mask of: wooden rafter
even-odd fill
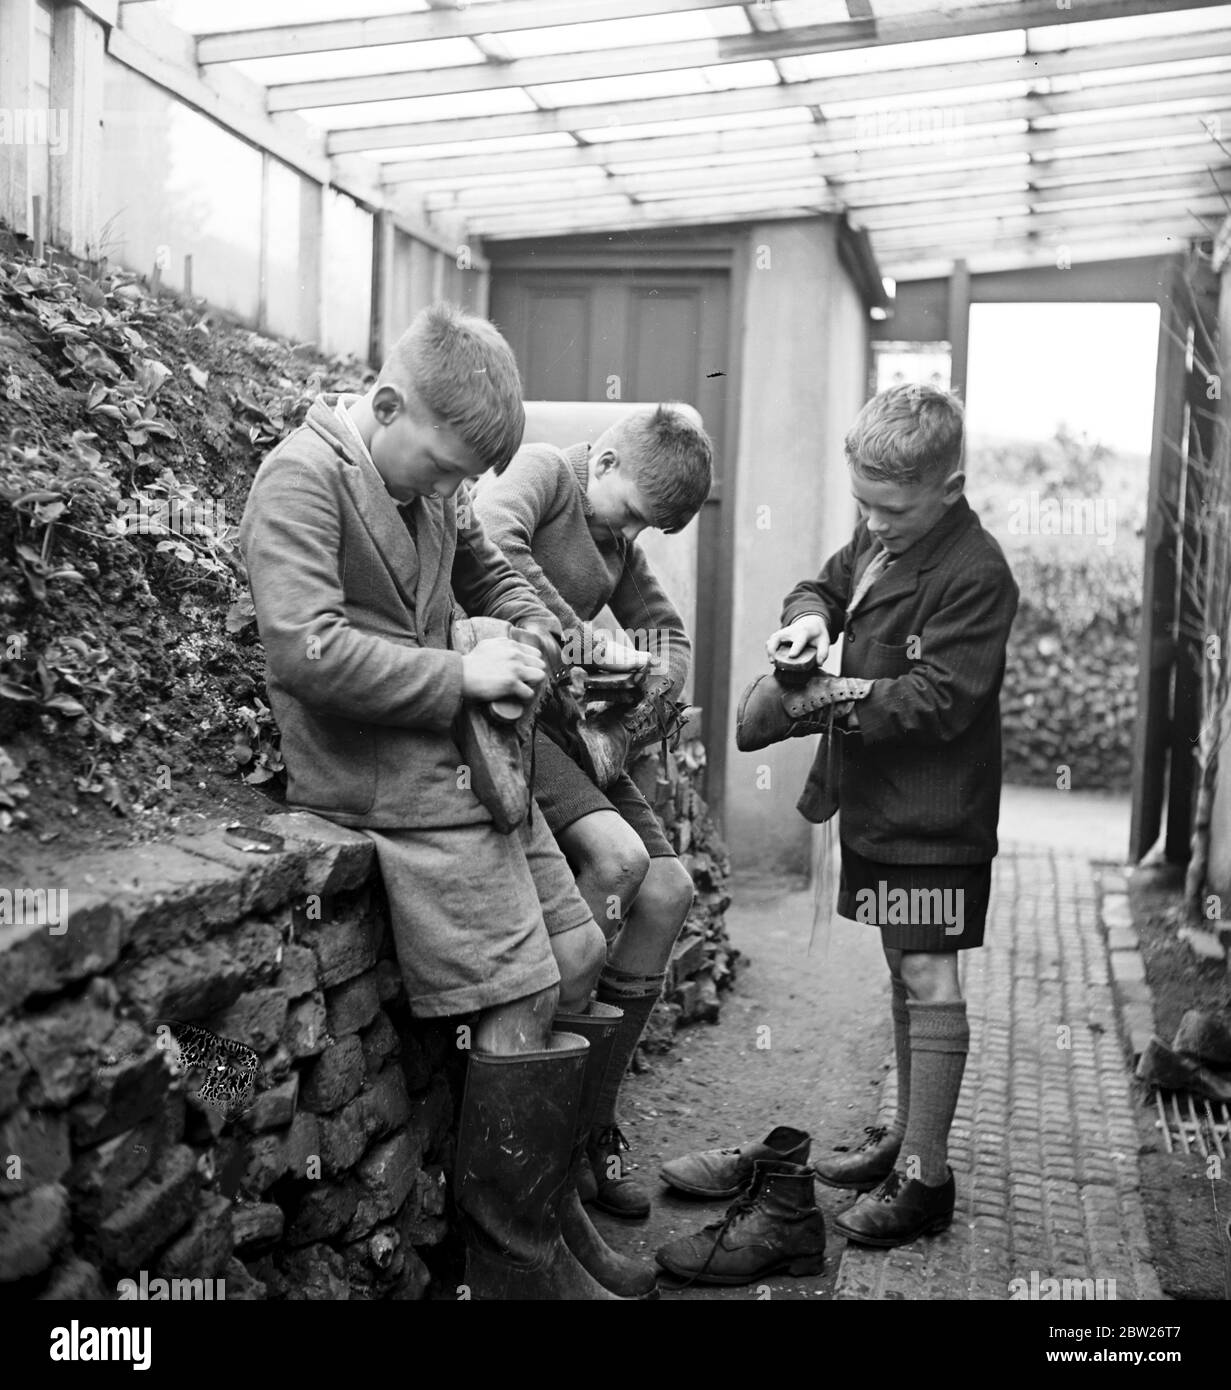
[[[504,0],[498,5],[443,7],[423,12],[298,23],[230,31],[215,31],[197,35],[197,61],[204,65],[255,59],[514,32],[556,25],[606,21],[729,7],[737,0],[569,0],[566,19],[549,18],[543,0]]]
[[[1031,27],[1207,7],[1222,0],[1087,0],[1077,8],[1057,9],[1054,0],[1022,0],[1010,3],[962,7],[949,13],[932,10],[868,21],[850,21],[747,34],[551,55],[498,64],[470,64],[424,72],[395,72],[270,85],[270,112],[530,86],[792,57],[909,42],[958,37]]]

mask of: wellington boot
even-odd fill
[[[586,1270],[606,1288],[624,1298],[650,1300],[660,1297],[654,1267],[620,1254],[607,1244],[586,1213],[576,1185],[580,1174],[587,1168],[586,1146],[603,1079],[610,1061],[613,1043],[623,1017],[621,1009],[593,1000],[588,1015],[557,1014],[554,1027],[587,1038],[590,1048],[581,1095],[578,1130],[575,1138],[569,1186],[561,1205],[561,1229],[566,1244]]]
[[[455,1181],[456,1204],[466,1245],[466,1284],[472,1300],[614,1300],[618,1297],[593,1278],[572,1254],[561,1235],[560,1211],[568,1186],[589,1044],[573,1033],[555,1033],[548,1050],[510,1055],[471,1052],[458,1130]]]

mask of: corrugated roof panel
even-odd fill
[[[427,158],[441,158],[447,166],[447,157],[455,155],[492,155],[494,167],[498,167],[499,154],[546,149],[575,147],[575,142],[567,132],[531,136],[494,137],[478,141],[471,140],[412,145],[375,150],[368,156],[382,163]]]
[[[285,0],[160,0],[156,7],[162,16],[190,33],[208,33],[356,18],[356,6],[341,0],[298,0],[290,7]],[[427,0],[362,0],[361,12],[364,17],[428,10]]]
[[[409,71],[420,71],[485,62],[484,55],[469,38],[448,38],[410,43],[371,46],[360,48],[236,61],[231,66],[265,85]]]
[[[782,60],[783,70],[792,80],[879,72],[896,68],[908,69],[941,64],[953,66],[955,78],[959,76],[959,64],[975,64],[982,59],[1020,56],[1026,51],[1022,30],[999,32],[803,55]]]
[[[708,87],[697,68],[685,68],[670,71],[538,85],[525,88],[537,104],[547,107],[571,106],[618,101],[635,101],[647,98],[702,93]]]
[[[769,60],[755,60],[748,62],[702,67],[697,70],[709,86],[716,90],[729,90],[739,88],[776,85],[781,81],[774,63]]]
[[[1083,45],[1161,37],[1231,27],[1231,7],[1223,4],[1211,7],[1095,21],[1080,21],[1028,29],[1029,47],[1035,51],[1065,49]]]
[[[582,128],[577,132],[589,143],[599,143],[616,139],[635,139],[750,127],[814,123],[808,109],[800,107],[750,113],[743,113],[720,116],[711,115],[674,121],[589,128]]]

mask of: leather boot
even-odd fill
[[[1187,1054],[1216,1069],[1231,1069],[1231,1027],[1225,1019],[1216,1013],[1200,1010],[1188,1010],[1182,1017],[1172,1045],[1172,1051]]]
[[[1139,1079],[1165,1090],[1186,1091],[1214,1102],[1231,1103],[1231,1075],[1211,1070],[1191,1055],[1176,1054],[1156,1037],[1152,1037],[1139,1059],[1135,1074]]]
[[[824,1219],[815,1202],[812,1172],[806,1165],[759,1159],[754,1166],[751,1190],[733,1203],[721,1220],[705,1226],[697,1234],[676,1239],[660,1248],[655,1258],[671,1273],[694,1282],[742,1286],[781,1269],[795,1276],[820,1273],[823,1267],[826,1238]]]
[[[871,680],[818,673],[801,686],[783,686],[774,675],[759,676],[743,693],[737,709],[736,741],[739,751],[755,751],[787,739],[824,732],[834,719],[841,718],[853,708],[853,702],[866,697],[871,689]]]
[[[577,1187],[578,1174],[587,1167],[586,1148],[602,1082],[610,1061],[614,1038],[623,1015],[620,1009],[593,1000],[588,1014],[557,1014],[553,1028],[587,1038],[590,1048],[582,1087],[577,1131],[574,1140],[568,1187],[561,1205],[561,1232],[568,1247],[584,1268],[608,1290],[625,1298],[649,1300],[660,1297],[654,1270],[650,1265],[626,1257],[608,1246],[585,1212]]]
[[[850,1241],[882,1248],[890,1248],[910,1243],[920,1236],[941,1231],[950,1226],[955,1207],[955,1182],[952,1170],[948,1168],[946,1182],[938,1187],[928,1186],[916,1179],[907,1179],[901,1169],[894,1169],[876,1189],[860,1198],[854,1205],[835,1219],[834,1226]]]
[[[617,1298],[590,1275],[566,1246],[560,1230],[560,1207],[567,1190],[588,1048],[585,1038],[569,1033],[555,1033],[548,1050],[509,1055],[471,1052],[458,1132],[455,1177],[456,1204],[466,1245],[466,1284],[473,1300],[613,1300]]]
[[[671,1187],[690,1196],[707,1199],[727,1199],[747,1188],[752,1177],[755,1161],[764,1159],[807,1164],[811,1140],[808,1132],[779,1125],[764,1140],[736,1147],[694,1152],[666,1162],[660,1169],[660,1178]]]
[[[875,1187],[886,1178],[893,1169],[902,1145],[902,1136],[891,1135],[886,1126],[865,1127],[865,1139],[856,1147],[835,1150],[832,1156],[816,1160],[812,1166],[817,1179],[828,1186],[866,1191]]]

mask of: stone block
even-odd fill
[[[289,999],[295,999],[314,990],[318,984],[318,972],[315,954],[307,947],[293,942],[283,946],[283,952],[276,983],[286,994]]]
[[[62,878],[61,885],[68,896],[65,920],[51,924],[49,920],[0,924],[0,1021],[15,1012],[33,996],[54,993],[78,981],[109,970],[118,960],[126,939],[126,919],[120,903],[110,899],[107,893],[85,888],[71,872]]]
[[[358,1206],[347,1230],[347,1239],[357,1239],[368,1233],[374,1226],[398,1212],[412,1191],[423,1151],[410,1130],[404,1130],[373,1146],[358,1167],[357,1176],[361,1188]]]
[[[128,1200],[86,1236],[84,1253],[97,1260],[105,1270],[117,1272],[124,1277],[134,1277],[156,1251],[175,1237],[191,1219],[195,1208],[199,1175],[194,1151],[180,1144],[165,1154],[160,1172],[145,1177],[132,1192]]]
[[[68,1118],[61,1112],[32,1112],[24,1108],[14,1113],[0,1125],[0,1199],[19,1193],[29,1193],[34,1189],[59,1183],[68,1172],[71,1165]]]
[[[338,1109],[357,1094],[365,1079],[365,1066],[361,1041],[356,1035],[349,1035],[325,1050],[308,1071],[301,1090],[300,1103],[303,1107],[317,1113],[328,1113]]]
[[[359,1096],[332,1114],[320,1116],[320,1153],[324,1176],[336,1177],[353,1167],[363,1155],[368,1143],[367,1118],[363,1104],[364,1096]]]
[[[301,889],[304,894],[331,894],[357,887],[367,879],[374,865],[375,849],[373,842],[360,832],[348,829],[308,813],[295,812],[272,815],[261,821],[261,827],[281,836],[286,840],[306,846],[311,852],[303,870]]]
[[[274,1245],[281,1240],[285,1227],[285,1216],[281,1207],[272,1203],[243,1203],[235,1206],[232,1212],[232,1222],[235,1250],[249,1256]]]
[[[281,1037],[286,1020],[288,1000],[285,991],[276,986],[245,992],[235,1000],[224,1010],[212,1016],[206,1026],[220,1036],[240,1042],[262,1054],[274,1047]]]
[[[287,1151],[286,1136],[281,1133],[267,1133],[254,1136],[245,1144],[245,1166],[241,1186],[246,1191],[253,1194],[263,1193],[287,1171]]]
[[[293,1252],[280,1263],[280,1270],[287,1283],[287,1299],[291,1301],[332,1301],[349,1300],[350,1292],[346,1277],[345,1259],[341,1254],[322,1244],[314,1244]]]
[[[105,1301],[115,1297],[115,1289],[108,1290],[105,1286],[99,1271],[95,1266],[74,1255],[70,1254],[53,1274],[44,1290],[39,1296],[39,1301]]]
[[[379,1010],[370,1026],[363,1032],[362,1043],[366,1065],[370,1074],[377,1073],[385,1058],[398,1055],[401,1047],[396,1031],[384,1010]]]
[[[254,1276],[238,1258],[232,1258],[227,1265],[225,1280],[227,1301],[265,1301],[267,1292],[265,1283]]]
[[[322,1183],[313,1185],[302,1199],[288,1226],[286,1240],[289,1245],[303,1245],[337,1236],[346,1229],[354,1216],[360,1194],[354,1183]]]
[[[318,990],[292,1004],[288,1009],[282,1041],[290,1056],[295,1059],[318,1055],[324,1051],[327,1045],[327,1015],[323,993]]]
[[[87,1089],[98,1067],[103,1044],[115,1027],[114,1012],[84,998],[60,1003],[55,1009],[24,1021],[19,1030],[21,1054],[33,1074],[25,1098],[32,1108],[61,1107],[69,1104]],[[6,1108],[0,1103],[0,1114]]]
[[[51,1185],[0,1202],[0,1283],[10,1282],[40,1274],[52,1265],[69,1232],[69,1206],[66,1192],[62,1185]]]
[[[259,1094],[244,1118],[244,1122],[253,1132],[260,1132],[289,1125],[294,1117],[299,1085],[299,1073],[292,1073],[283,1083]]]
[[[380,1007],[376,973],[372,970],[357,976],[325,992],[329,1031],[337,1038],[349,1033],[358,1032],[372,1022]]]
[[[376,961],[374,932],[370,917],[361,905],[353,904],[332,921],[311,925],[301,933],[300,943],[309,946],[317,957],[320,981],[324,987],[331,988],[372,969]]]
[[[320,1163],[321,1146],[320,1127],[317,1115],[301,1110],[296,1113],[286,1137],[287,1174],[300,1179],[321,1176],[320,1172],[315,1170],[315,1165]]]
[[[108,1037],[88,1094],[70,1110],[73,1143],[79,1146],[99,1143],[132,1127],[167,1103],[173,1081],[169,1065],[169,1053],[159,1048],[153,1036],[130,1021],[123,1021]]]
[[[187,1231],[170,1245],[159,1258],[155,1268],[156,1276],[164,1278],[211,1279],[223,1276],[233,1252],[232,1203],[224,1197],[215,1195],[207,1197]]]
[[[122,996],[145,1018],[186,1022],[203,1019],[226,1008],[240,996],[246,983],[244,963],[222,942],[208,942],[200,945],[180,947],[121,970],[116,977]]]
[[[381,1003],[386,1004],[405,998],[405,989],[400,970],[395,960],[383,959],[378,961],[376,968],[378,992]]]
[[[174,842],[176,847],[211,864],[222,866],[228,871],[238,889],[239,903],[236,915],[252,912],[266,912],[286,901],[296,894],[312,857],[311,851],[299,842],[289,843],[286,848],[268,853],[247,851],[229,842],[223,829],[218,827],[201,834],[180,834]]]

